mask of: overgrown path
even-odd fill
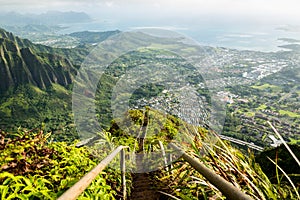
[[[160,196],[158,192],[154,189],[150,179],[149,173],[145,173],[145,168],[143,159],[144,157],[144,141],[146,137],[147,133],[147,129],[149,118],[149,110],[145,110],[142,124],[138,138],[139,144],[138,143],[139,148],[138,152],[136,155],[136,169],[137,173],[133,175],[133,190],[129,199],[132,200],[158,200]]]
[[[129,199],[132,200],[156,200],[160,199],[160,196],[158,192],[154,189],[150,179],[149,173],[147,173],[143,172],[144,167],[143,166],[143,154],[137,154],[136,162],[137,170],[138,173],[134,174],[133,175],[133,190]]]

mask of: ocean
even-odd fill
[[[217,23],[208,24],[210,23],[182,24],[172,24],[170,25],[166,24],[145,23],[136,21],[123,23],[112,20],[93,20],[93,21],[86,23],[67,24],[62,26],[67,27],[59,33],[64,34],[81,31],[109,31],[113,30],[128,31],[135,30],[139,28],[157,28],[171,30],[179,33],[196,40],[199,44],[209,46],[231,48],[241,50],[252,50],[266,52],[273,52],[287,50],[278,46],[290,44],[289,42],[281,40],[279,38],[288,38],[298,40],[300,40],[300,29],[286,24],[259,25],[252,24],[248,26],[247,24],[227,24]]]

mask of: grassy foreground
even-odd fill
[[[106,154],[92,147],[75,148],[76,141],[70,144],[63,142],[51,142],[51,136],[40,131],[19,131],[15,133],[0,132],[0,199],[55,199],[70,187],[95,166]],[[280,166],[272,166],[276,169],[278,182],[274,183],[264,173],[251,152],[242,152],[223,141],[202,127],[194,127],[168,115],[159,130],[156,126],[146,128],[150,136],[145,142],[146,152],[162,151],[159,141],[163,141],[165,146],[180,133],[185,135],[185,141],[176,142],[188,153],[196,158],[219,175],[255,199],[299,199],[299,189],[300,183],[289,182],[280,172]],[[152,181],[157,191],[161,192],[170,199],[226,199],[223,195],[200,174],[189,165],[181,159],[177,159],[172,165],[152,173]],[[120,199],[121,193],[120,171],[108,168],[98,176],[78,199]],[[109,130],[99,134],[101,142],[112,149],[119,145],[129,146],[133,152],[138,150],[137,140],[133,135],[129,135],[122,131],[114,121]],[[144,123],[145,117],[142,111],[130,111],[128,115],[133,121],[131,132],[140,130]],[[157,119],[164,116],[150,110],[148,125],[155,124],[154,115]],[[130,189],[131,177],[128,172],[127,179]],[[98,154],[102,157],[94,156]]]
[[[80,179],[85,174],[93,168],[99,161],[97,158],[93,157],[88,148],[75,148],[76,141],[72,144],[68,144],[64,142],[53,142],[49,141],[49,134],[45,135],[42,131],[38,132],[31,132],[21,131],[13,135],[0,131],[0,199],[55,199]],[[94,182],[90,186],[78,199],[115,199],[118,195],[118,191],[120,191],[120,181],[118,181],[119,173],[108,168],[105,172],[98,176]]]

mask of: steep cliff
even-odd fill
[[[42,45],[36,45],[25,39],[25,40],[16,37],[12,34],[0,29],[0,93],[3,93],[10,88],[25,84],[31,84],[40,88],[40,89],[44,89],[54,83],[64,86],[71,84],[73,75],[76,74],[76,70],[70,62],[69,60],[62,56],[54,53],[49,53],[50,47],[40,46]]]

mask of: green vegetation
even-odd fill
[[[228,87],[228,90],[232,93],[238,96],[237,100],[229,106],[227,111],[231,113],[230,117],[227,118],[224,129],[224,134],[263,146],[269,146],[272,142],[267,136],[263,142],[259,138],[263,138],[265,136],[272,135],[273,133],[266,121],[271,121],[279,132],[287,142],[291,141],[296,142],[300,140],[299,131],[299,105],[300,107],[299,100],[299,77],[300,71],[298,67],[294,67],[290,66],[279,72],[273,74],[262,79],[251,85],[240,85]],[[246,100],[248,101],[239,101],[239,99]]]
[[[290,117],[295,118],[299,118],[300,116],[300,114],[293,112],[285,110],[279,110],[279,114],[282,115],[288,115]]]
[[[281,88],[275,85],[273,85],[266,83],[267,84],[259,85],[255,85],[251,87],[253,88],[261,90],[271,89],[272,90],[278,90]]]
[[[102,127],[108,128],[111,120],[113,119],[111,106],[112,92],[114,88],[123,75],[138,67],[142,68],[143,74],[151,74],[151,77],[161,77],[162,72],[159,67],[162,66],[165,68],[172,69],[182,76],[186,78],[186,82],[196,87],[197,91],[206,98],[206,101],[209,102],[209,96],[207,88],[202,88],[198,86],[203,80],[202,76],[194,70],[194,67],[185,60],[174,53],[165,50],[153,49],[139,49],[139,50],[130,52],[121,56],[110,65],[109,65],[99,81],[95,97],[96,101],[97,111],[99,115],[99,121]],[[145,81],[145,83],[141,83],[139,79],[134,79],[132,80],[127,80],[129,85],[139,86],[132,94],[124,91],[118,97],[115,101],[117,102],[117,106],[120,106],[124,104],[127,97],[131,97],[129,103],[131,108],[144,106],[138,103],[138,100],[142,99],[146,100],[154,97],[158,97],[165,88],[167,86],[157,83],[147,83],[150,81]],[[172,79],[176,80],[176,77],[168,77],[167,70],[164,75],[167,78],[166,83]],[[139,71],[132,75],[135,76],[140,76]],[[120,109],[116,108],[113,110],[117,111]]]
[[[74,37],[80,40],[79,41],[79,42],[85,44],[92,44],[99,43],[116,34],[120,33],[120,31],[118,30],[114,31],[98,32],[82,31],[84,32],[77,32],[69,34],[69,36]]]
[[[295,160],[291,157],[289,153],[283,145],[273,149],[269,149],[263,152],[259,155],[257,157],[257,161],[273,183],[277,183],[277,176],[279,176],[279,179],[282,180],[287,181],[282,173],[277,173],[273,163],[268,160],[268,157],[277,163],[289,176],[294,182],[295,183],[300,183],[299,168],[299,166]],[[289,145],[289,146],[294,153],[297,158],[299,158],[300,156],[300,148],[298,145],[292,144],[294,145]]]
[[[263,110],[267,108],[267,106],[263,104],[261,105],[256,109],[260,110]]]
[[[246,111],[248,112],[244,112],[242,113],[248,117],[254,117],[255,116],[255,112],[254,112]]]
[[[17,133],[11,134],[0,132],[0,167],[1,171],[0,176],[0,191],[1,199],[55,199],[75,183],[98,163],[100,158],[94,157],[89,149],[85,148],[76,148],[74,143],[70,145],[64,142],[53,142],[49,141],[51,135],[42,132],[28,131],[18,131]],[[85,192],[81,195],[79,199],[89,199],[93,198],[110,199],[115,199],[120,192],[121,184],[118,178],[121,174],[114,170],[108,169],[101,173]]]
[[[0,127],[0,136],[0,191],[1,199],[55,199],[82,177],[112,150],[119,145],[129,146],[132,152],[157,153],[161,151],[160,140],[167,150],[167,143],[175,141],[189,153],[225,179],[255,199],[300,199],[296,191],[300,188],[297,167],[290,171],[286,166],[295,165],[283,149],[277,149],[264,152],[256,159],[252,152],[241,151],[222,141],[208,130],[188,124],[176,117],[147,107],[143,110],[131,109],[123,111],[121,106],[127,98],[131,107],[144,108],[139,100],[157,99],[160,95],[169,97],[163,84],[139,83],[139,87],[131,94],[125,92],[116,99],[117,103],[115,107],[111,107],[112,91],[122,77],[131,70],[139,66],[150,75],[159,75],[164,70],[156,71],[147,65],[168,67],[187,78],[186,83],[194,87],[203,98],[203,106],[210,106],[210,92],[205,86],[202,76],[184,59],[169,51],[159,49],[140,49],[121,56],[108,66],[99,82],[95,97],[98,119],[104,130],[96,135],[97,139],[91,147],[75,148],[75,143],[78,138],[72,112],[71,103],[73,82],[81,63],[92,47],[85,44],[73,49],[60,49],[34,44],[27,40],[23,40],[5,31],[0,29],[0,66],[1,70]],[[223,130],[224,134],[264,146],[270,145],[261,139],[273,132],[266,125],[267,120],[272,121],[283,135],[284,139],[296,143],[300,141],[299,131],[299,69],[288,68],[281,72],[265,78],[252,85],[229,86],[225,89],[241,98],[228,106]],[[151,176],[156,189],[175,197],[183,199],[224,199],[221,193],[183,160],[179,159],[174,162],[170,171],[162,167]],[[120,173],[108,167],[91,185],[79,199],[119,199],[121,192]],[[116,32],[102,33],[81,32],[72,35],[85,43],[100,42]],[[90,77],[98,75],[86,72],[78,84],[83,87],[90,84]],[[181,43],[166,43],[162,45],[152,44],[155,48],[180,48]],[[278,171],[280,166],[294,181],[297,189],[293,189],[282,173]],[[94,96],[88,90],[76,95],[85,96],[84,100],[94,103]],[[190,47],[180,49],[187,54],[192,54],[196,49]],[[121,115],[123,119],[113,118],[113,109]],[[149,163],[157,164],[163,159],[151,159]],[[177,99],[171,99],[168,108],[172,108]],[[233,75],[230,71],[222,72],[225,77]],[[126,174],[129,185],[131,185],[131,174]],[[295,145],[294,152],[299,156],[299,148]],[[278,165],[265,161],[269,158]],[[228,64],[225,68],[231,69],[235,67]],[[134,163],[127,163],[132,170]],[[122,45],[133,45],[124,41]],[[147,137],[141,142],[140,136]],[[86,126],[94,126],[88,122]],[[142,34],[138,37],[147,37]],[[32,131],[21,130],[25,128]],[[238,69],[235,73],[241,73]],[[35,128],[43,130],[39,132]],[[242,68],[247,68],[244,64]]]
[[[186,151],[226,180],[230,182],[255,199],[295,199],[300,198],[287,180],[282,179],[282,173],[276,175],[282,180],[278,183],[273,181],[273,174],[269,174],[268,169],[276,170],[276,165],[270,163],[266,166],[265,158],[261,160],[262,156],[270,155],[266,151],[257,158],[264,168],[261,168],[252,152],[245,153],[231,146],[230,144],[219,139],[212,133],[203,128],[192,126],[171,116],[166,116],[165,120],[162,114],[154,110],[149,109],[147,115],[141,111],[137,110],[132,110],[128,112],[127,117],[124,121],[133,120],[134,124],[126,124],[127,131],[123,132],[117,124],[122,124],[122,120],[117,123],[113,123],[109,132],[113,138],[112,143],[119,145],[126,145],[131,146],[131,150],[138,151],[138,142],[134,136],[137,130],[138,132],[143,125],[146,117],[151,120],[147,123],[147,139],[145,139],[145,148],[148,153],[158,152],[162,151],[157,141],[163,141],[165,145],[173,138],[177,138],[176,143],[184,148]],[[219,199],[225,199],[225,197],[200,174],[188,164],[181,159],[168,166],[151,174],[153,184],[156,189],[171,197],[182,199],[208,199],[213,197]],[[294,177],[298,177],[299,173],[293,159],[287,159],[287,150],[284,155],[278,155],[282,162],[277,164],[285,169],[292,164],[295,169],[285,171]],[[298,155],[300,151],[298,146],[294,146],[293,151]],[[160,128],[156,126],[163,121],[163,125]],[[277,159],[270,153],[271,160]],[[295,178],[293,183],[300,183]],[[177,140],[179,135],[182,140]],[[156,162],[162,161],[159,158]],[[300,185],[296,185],[299,190]],[[264,175],[266,171],[268,176]]]
[[[147,135],[144,147],[146,155],[151,152],[157,152],[161,150],[158,141],[163,141],[165,145],[174,139],[189,153],[201,161],[218,174],[254,198],[263,199],[297,199],[296,193],[287,182],[283,180],[278,183],[272,183],[260,168],[251,152],[247,156],[237,149],[230,146],[230,144],[218,139],[211,133],[203,128],[196,128],[172,116],[163,114],[154,110],[146,109],[146,113],[140,110],[129,110],[124,120],[113,121],[110,128],[105,132],[99,134],[100,139],[91,147],[75,148],[74,143],[69,145],[64,142],[51,142],[51,136],[42,132],[19,131],[15,134],[1,133],[0,143],[1,141],[0,166],[2,171],[0,175],[1,193],[4,198],[22,198],[55,199],[82,177],[107,155],[107,150],[112,150],[119,145],[130,146],[131,152],[138,152],[140,148],[138,138],[142,127],[147,126]],[[165,169],[152,173],[151,177],[156,189],[175,197],[183,199],[204,199],[212,197],[224,198],[221,193],[197,172],[181,159],[174,162],[170,171]],[[116,199],[121,193],[120,173],[107,168],[78,199],[94,199],[98,198],[105,199]],[[286,160],[287,155],[283,155],[282,161],[288,163],[293,160]],[[127,175],[127,179],[130,187],[131,177]],[[269,165],[268,170],[277,167]],[[107,148],[103,151],[103,145]],[[277,164],[281,166],[282,162]],[[126,127],[126,131],[122,128]]]
[[[46,90],[42,90],[35,86],[29,85],[20,86],[16,91],[12,91],[6,94],[0,101],[0,127],[2,130],[13,131],[17,131],[18,127],[30,129],[40,127],[46,132],[52,132],[52,137],[57,141],[68,141],[70,142],[78,138],[78,136],[75,129],[73,117],[71,110],[71,91],[68,90],[60,85],[54,84]]]
[[[239,188],[254,199],[297,199],[297,191],[295,191],[287,181],[282,181],[277,184],[273,184],[265,174],[261,167],[257,164],[253,155],[250,151],[248,156],[219,139],[215,145],[205,142],[205,139],[198,134],[200,139],[193,142],[191,146],[187,146],[186,149],[191,155],[193,155],[216,173]],[[226,199],[223,195],[200,174],[197,172],[188,164],[183,160],[178,160],[173,165],[170,171],[163,170],[156,174],[155,178],[157,186],[163,188],[164,192],[180,199],[208,199],[213,197],[219,199]],[[275,165],[269,165],[267,170],[276,168]]]

